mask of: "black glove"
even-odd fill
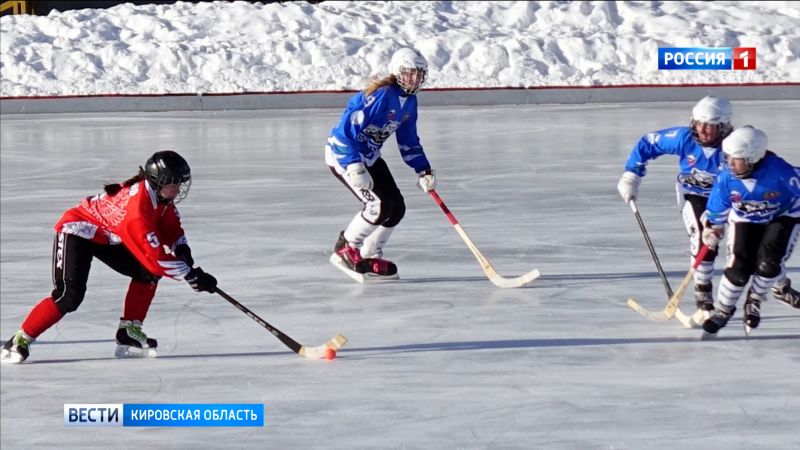
[[[189,273],[185,277],[185,279],[194,290],[198,292],[204,292],[215,293],[217,282],[216,278],[209,274],[205,273],[200,267],[191,269]]]
[[[173,252],[176,258],[181,260],[185,262],[189,267],[194,267],[194,261],[192,257],[190,247],[186,244],[182,244],[177,246]]]

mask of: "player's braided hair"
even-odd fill
[[[138,174],[126,180],[122,183],[112,183],[104,185],[104,190],[110,197],[115,195],[124,188],[131,186],[145,179],[143,170],[140,170]]]

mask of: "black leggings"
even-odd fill
[[[373,190],[354,190],[347,182],[342,175],[338,174],[333,167],[329,167],[331,171],[364,205],[362,211],[362,217],[370,223],[377,225],[382,225],[387,228],[396,226],[404,216],[406,209],[403,197],[386,163],[382,158],[378,158],[368,170],[373,181]]]

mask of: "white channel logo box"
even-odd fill
[[[119,427],[123,426],[123,404],[64,404],[64,427]]]

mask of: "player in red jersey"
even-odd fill
[[[176,204],[185,198],[191,185],[190,167],[184,158],[174,151],[158,151],[150,157],[136,175],[120,184],[107,184],[103,193],[83,199],[79,204],[65,212],[56,224],[52,266],[54,288],[51,294],[34,306],[16,334],[3,346],[0,356],[1,362],[20,363],[28,357],[30,343],[68,313],[77,310],[84,298],[92,260],[97,258],[119,273],[131,279],[125,299],[117,335],[117,357],[156,357],[157,341],[143,334],[141,327],[155,294],[159,279],[166,276],[178,280],[185,280],[198,292],[215,292],[217,280],[195,265],[182,227]]]

